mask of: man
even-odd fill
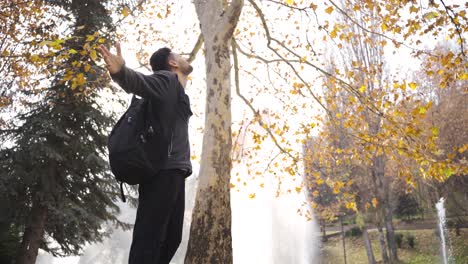
[[[145,75],[134,71],[126,67],[121,52],[120,44],[116,45],[117,54],[113,54],[105,47],[101,45],[100,50],[112,79],[120,85],[126,92],[135,94],[149,100],[152,109],[164,132],[163,136],[167,137],[167,149],[159,150],[165,152],[166,158],[154,166],[161,169],[150,182],[139,185],[139,201],[133,235],[133,239],[130,251],[129,264],[164,264],[169,263],[176,251],[182,239],[182,230],[184,214],[185,180],[192,172],[188,134],[188,121],[192,114],[189,99],[184,90],[188,76],[193,70],[192,66],[178,54],[174,53],[168,48],[161,48],[151,56],[150,63],[153,71],[152,75]]]

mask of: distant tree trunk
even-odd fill
[[[385,234],[384,234],[381,221],[379,221],[378,224],[379,240],[381,251],[383,263],[389,263],[389,259],[387,250],[387,246],[385,240]]]
[[[390,205],[391,204],[385,204],[384,207],[385,215],[384,219],[385,219],[386,234],[388,246],[390,254],[390,259],[391,263],[396,263],[398,262],[397,249],[395,238],[395,230],[393,224],[393,216],[392,209]]]
[[[343,220],[341,215],[340,218],[341,230],[342,240],[343,252],[344,260],[344,264],[347,264],[346,247],[345,240],[345,234],[343,224]]]
[[[38,254],[38,251],[43,240],[43,236],[46,222],[47,218],[47,207],[43,206],[40,202],[36,200],[33,203],[28,223],[26,227],[23,235],[21,244],[19,249],[16,264],[32,264],[36,263],[36,259]]]
[[[378,198],[379,206],[383,208],[383,218],[384,224],[386,228],[386,233],[387,245],[390,253],[389,257],[390,263],[396,263],[398,260],[397,253],[397,249],[395,241],[395,234],[393,224],[393,216],[391,203],[390,198],[390,191],[389,180],[385,176],[385,155],[376,155],[373,159],[371,170],[372,178],[374,182],[376,190],[375,192]],[[376,134],[379,130],[380,118],[371,125],[371,134]]]
[[[324,219],[320,219],[320,227],[322,234],[322,242],[324,242],[328,241],[328,239],[326,233],[326,223]]]
[[[204,132],[200,173],[195,206],[193,212],[188,246],[184,263],[196,264],[201,263],[219,263],[228,264],[233,262],[232,250],[231,227],[230,191],[231,151],[232,144],[231,135],[231,65],[229,48],[232,35],[237,24],[243,5],[243,0],[234,0],[230,2],[215,0],[195,0],[196,11],[201,25],[201,29],[204,41],[207,91],[206,96],[205,128]]]
[[[364,242],[368,259],[368,263],[371,264],[376,264],[375,258],[373,253],[372,246],[368,233],[366,224],[365,222],[362,228],[362,235]]]

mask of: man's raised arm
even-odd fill
[[[112,54],[105,46],[100,45],[99,50],[104,59],[107,68],[113,80],[119,84],[126,92],[135,94],[145,98],[150,98],[158,100],[162,100],[168,96],[170,79],[165,75],[161,74],[145,75],[128,68],[125,66],[125,62],[122,55],[120,43],[116,43],[117,54]]]

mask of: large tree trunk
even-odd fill
[[[234,0],[230,3],[213,0],[196,0],[195,5],[201,26],[205,49],[207,93],[206,102],[205,125],[201,163],[196,201],[193,213],[188,247],[184,263],[196,264],[209,263],[219,263],[228,264],[233,262],[232,250],[231,227],[230,191],[231,151],[231,84],[230,80],[231,66],[229,44],[243,6],[243,0]]]
[[[43,240],[43,236],[46,222],[47,218],[47,208],[38,201],[34,201],[32,207],[29,219],[22,238],[22,242],[18,251],[17,264],[34,264],[36,260],[40,246]]]
[[[370,264],[374,264],[376,263],[372,248],[372,245],[368,234],[367,227],[366,223],[365,222],[362,228],[362,235],[365,245],[365,247],[368,259],[368,263]]]

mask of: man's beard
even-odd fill
[[[191,72],[192,74],[193,68],[189,63],[188,66],[183,68],[183,74],[188,76]]]

